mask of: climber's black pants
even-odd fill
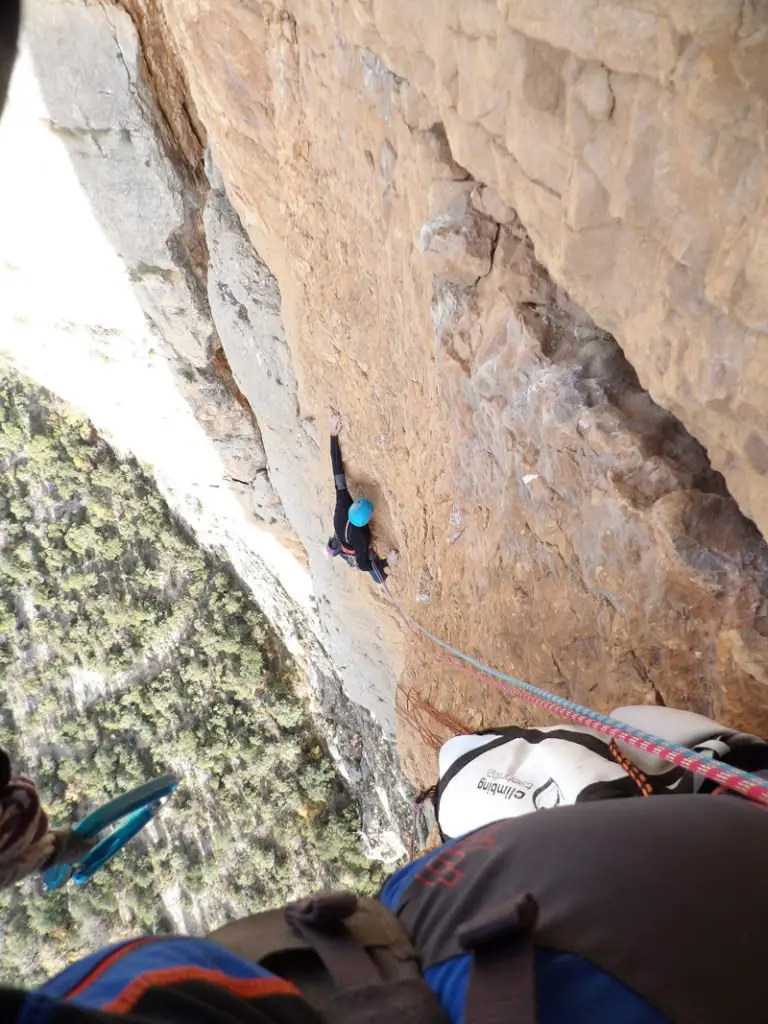
[[[338,437],[331,435],[331,459],[336,491],[336,503],[334,513],[334,526],[336,534],[340,541],[344,539],[349,509],[353,503],[353,499],[347,488],[346,481]]]
[[[331,436],[330,446],[332,466],[336,491],[336,501],[334,513],[334,528],[337,539],[348,548],[354,550],[358,568],[369,573],[378,584],[382,581],[373,570],[374,565],[382,579],[386,579],[388,565],[386,559],[379,559],[371,550],[371,534],[369,526],[355,527],[348,523],[348,515],[353,499],[347,487],[339,442],[337,436]]]
[[[388,577],[387,571],[388,567],[388,561],[385,559],[381,559],[374,555],[372,558],[372,562],[377,571],[369,570],[371,577],[376,583],[380,584],[385,581]]]
[[[331,436],[330,443],[331,459],[335,486],[337,491],[347,489],[346,481],[338,436]]]

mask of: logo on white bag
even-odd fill
[[[556,807],[560,805],[563,798],[560,790],[557,784],[553,778],[549,778],[544,784],[534,791],[532,798],[533,804],[536,810],[548,809]]]
[[[531,783],[511,775],[506,775],[494,769],[489,769],[479,781],[476,788],[484,791],[490,795],[502,797],[508,800],[521,800],[525,798],[531,788]]]

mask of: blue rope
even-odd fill
[[[513,689],[555,706],[565,712],[567,717],[577,716],[588,720],[600,731],[612,734],[642,750],[654,754],[696,773],[705,775],[720,784],[768,805],[768,781],[732,766],[716,763],[683,746],[660,738],[538,687],[500,671],[463,652],[440,638],[416,621],[392,594],[383,576],[375,569],[377,578],[383,586],[388,597],[406,621],[434,643],[455,657]]]

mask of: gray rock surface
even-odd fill
[[[282,324],[280,294],[276,280],[255,251],[221,187],[213,187],[206,204],[204,217],[210,264],[208,282],[211,313],[237,383],[257,414],[270,470],[269,476],[287,515],[307,549],[320,617],[329,640],[328,648],[343,678],[346,695],[373,713],[387,733],[394,733],[394,689],[402,666],[396,642],[397,626],[382,607],[375,609],[376,596],[367,577],[325,558],[325,544],[332,527],[332,486],[325,428],[302,414],[296,377]],[[208,166],[214,186],[221,184],[215,170]]]
[[[365,843],[372,855],[390,859],[401,855],[410,791],[400,771],[393,739],[393,694],[398,667],[387,636],[371,637],[364,600],[323,554],[330,509],[323,487],[331,475],[313,423],[302,419],[290,355],[282,333],[280,298],[272,277],[249,245],[221,190],[212,192],[203,226],[200,184],[164,148],[150,94],[144,84],[135,27],[122,9],[85,3],[36,0],[28,5],[26,40],[31,62],[22,64],[16,96],[2,127],[36,168],[28,197],[47,221],[47,243],[43,259],[26,249],[21,218],[0,242],[0,268],[21,283],[0,316],[4,342],[22,369],[82,409],[118,446],[152,465],[167,497],[204,543],[223,547],[297,663],[305,668],[309,690],[330,748],[362,804]],[[317,592],[330,596],[314,599],[307,571],[276,544],[258,525],[284,526],[289,519],[308,549]],[[23,176],[9,176],[4,209],[13,209],[10,193],[24,191]],[[241,389],[259,419],[256,423],[221,356],[223,346]],[[231,500],[233,493],[251,516],[249,522]],[[75,175],[61,162],[64,146]]]
[[[138,301],[188,403],[215,444],[233,488],[248,508],[250,483],[264,467],[263,452],[249,418],[209,368],[216,338],[200,273],[206,262],[198,196],[193,181],[164,153],[151,101],[141,75],[141,56],[137,35],[129,16],[115,7],[39,0],[28,5],[24,32],[47,110],[48,129],[63,141],[95,216],[123,264]]]

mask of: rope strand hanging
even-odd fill
[[[417,622],[393,595],[386,581],[378,570],[374,570],[390,601],[411,629],[423,635],[440,648],[448,653],[450,662],[459,661],[472,667],[468,670],[459,664],[458,668],[487,684],[489,680],[499,690],[512,696],[523,699],[574,724],[592,729],[606,736],[669,762],[707,779],[752,801],[768,807],[768,781],[748,772],[701,756],[689,749],[657,737],[502,672],[466,654],[440,638]]]

